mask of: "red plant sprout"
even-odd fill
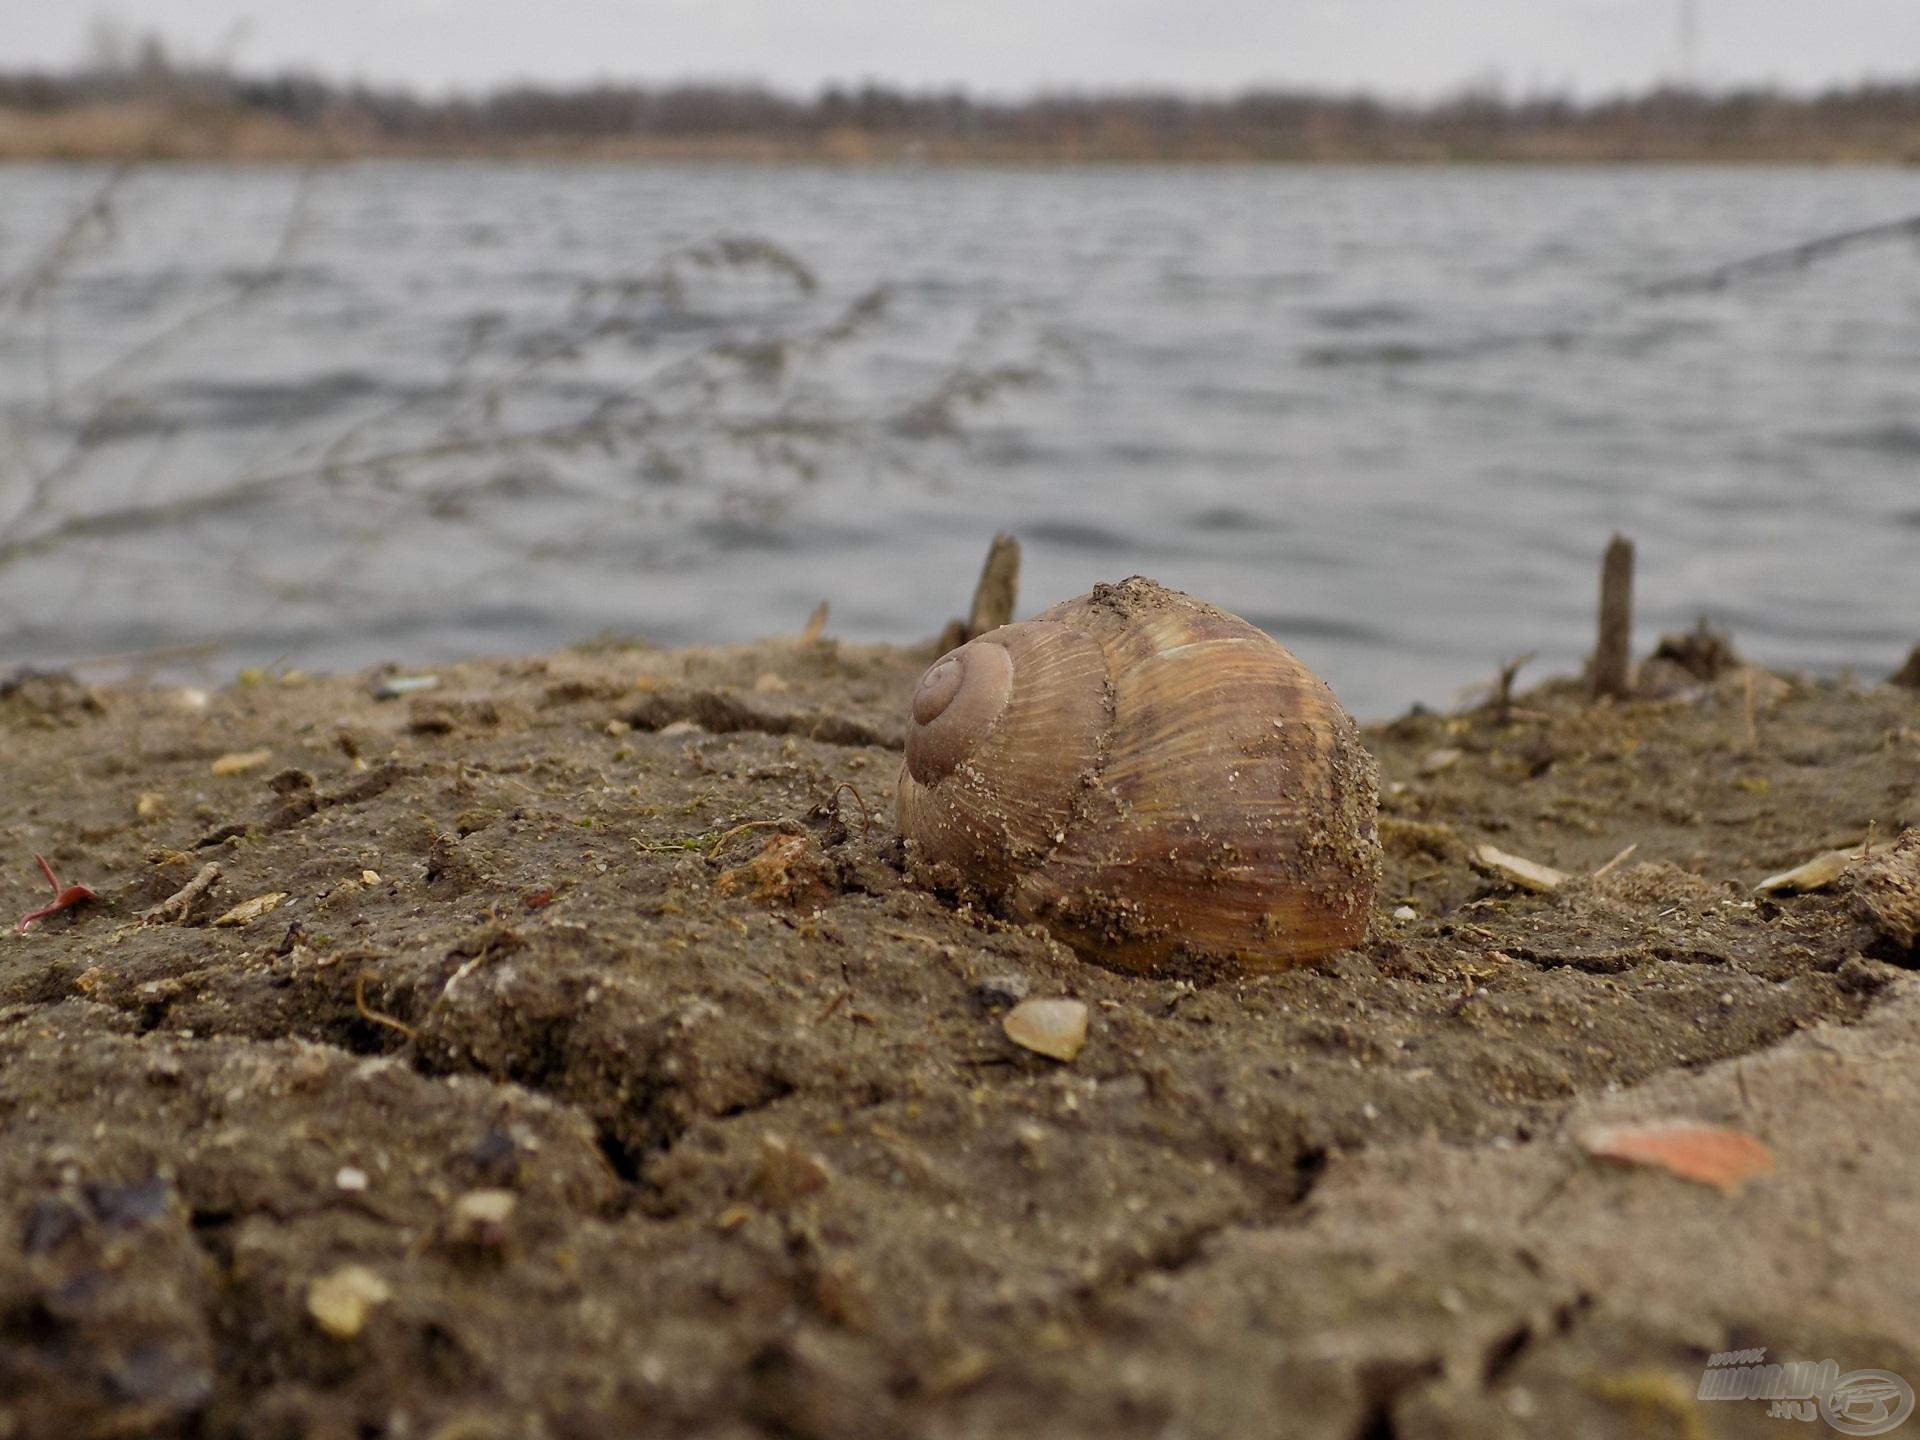
[[[23,916],[17,923],[17,933],[25,933],[34,922],[98,898],[95,892],[85,886],[77,885],[62,887],[45,856],[36,854],[34,858],[55,894],[55,899],[47,906]]]

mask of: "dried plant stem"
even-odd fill
[[[369,972],[362,970],[356,976],[354,986],[354,998],[356,1011],[361,1018],[372,1023],[394,1030],[410,1041],[418,1040],[418,1032],[416,1028],[392,1016],[370,1008],[365,997],[365,988]]]
[[[1631,693],[1631,645],[1634,548],[1631,540],[1617,533],[1611,540],[1604,555],[1601,578],[1597,643],[1591,667],[1590,690],[1594,698],[1626,699]]]
[[[1020,551],[1018,540],[1009,533],[1001,532],[994,537],[973,595],[967,626],[970,636],[977,636],[1010,623],[1016,608]]]

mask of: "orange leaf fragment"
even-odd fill
[[[1730,1192],[1746,1180],[1774,1169],[1772,1152],[1755,1137],[1739,1131],[1688,1121],[1668,1121],[1599,1127],[1580,1136],[1580,1144],[1589,1154],[1603,1159],[1661,1169],[1677,1177]]]

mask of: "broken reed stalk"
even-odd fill
[[[1593,698],[1625,699],[1631,692],[1631,671],[1632,585],[1634,553],[1633,541],[1616,533],[1608,544],[1602,563],[1597,641],[1590,672],[1590,693]]]
[[[1507,724],[1514,716],[1513,693],[1518,674],[1535,656],[1535,652],[1528,652],[1512,660],[1500,664],[1490,696],[1489,705],[1494,723],[1500,725]]]
[[[1010,534],[1001,531],[993,539],[974,592],[968,616],[964,619],[954,618],[948,622],[934,642],[935,653],[943,653],[1012,621],[1016,603],[1020,554],[1019,542]]]
[[[1889,683],[1900,686],[1920,689],[1920,645],[1916,645],[1900,670],[1890,677]]]
[[[973,596],[967,626],[971,638],[1011,622],[1016,606],[1020,549],[1017,538],[1002,531],[994,537]]]

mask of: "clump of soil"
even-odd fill
[[[1903,950],[1845,893],[1760,898],[1745,887],[1800,860],[1920,821],[1920,705],[1911,692],[1729,674],[1655,700],[1596,707],[1554,684],[1490,713],[1409,716],[1365,735],[1383,768],[1386,875],[1367,943],[1319,967],[1260,978],[1137,977],[1101,969],[1046,935],[911,886],[889,820],[905,706],[925,655],[773,641],[731,650],[605,650],[444,669],[437,689],[380,702],[372,678],[266,680],[208,696],[37,679],[0,692],[0,898],[19,916],[51,899],[32,857],[98,894],[0,944],[0,1436],[417,1436],[1495,1435],[1773,1433],[1763,1403],[1693,1400],[1708,1355],[1745,1347],[1920,1377],[1920,1304],[1898,1265],[1920,1183],[1920,1015]],[[1584,1155],[1578,1128],[1644,1114],[1735,1126],[1769,1145],[1777,1169],[1730,1195]],[[1014,1045],[1000,1019],[1025,996],[1079,999],[1092,1015],[1086,1047],[1064,1065]],[[1485,843],[1577,876],[1547,894],[1515,889],[1475,853]]]

